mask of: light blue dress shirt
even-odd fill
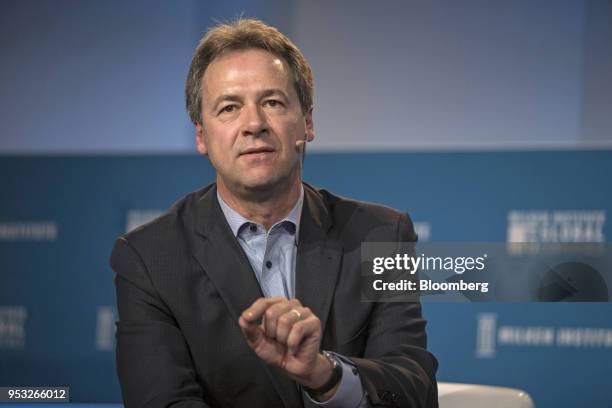
[[[295,205],[285,217],[276,223],[267,232],[264,226],[256,223],[242,216],[229,206],[217,192],[217,198],[223,213],[233,233],[247,256],[265,297],[278,296],[295,297],[295,274],[300,221],[304,197],[304,189],[302,185],[300,195]],[[353,363],[346,357],[333,353],[340,360],[343,371],[341,382],[332,398],[324,402],[316,402],[305,392],[308,402],[316,406],[322,406],[332,408],[365,408],[369,406],[367,402],[358,373]]]

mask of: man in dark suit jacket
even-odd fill
[[[186,88],[188,109],[196,128],[196,141],[199,152],[208,156],[217,173],[217,182],[178,201],[167,214],[117,240],[110,261],[116,273],[118,310],[117,351],[118,372],[126,407],[300,407],[305,405],[426,407],[437,407],[436,360],[426,349],[425,325],[418,302],[361,302],[360,243],[417,240],[409,216],[388,208],[345,199],[302,183],[301,174],[305,143],[314,139],[312,116],[312,73],[297,47],[275,29],[255,20],[241,20],[209,31],[194,53]],[[248,239],[261,232],[266,240],[265,251],[276,246],[278,239],[270,237],[280,224],[281,237],[294,236],[278,255],[284,262],[278,275],[263,277],[271,262],[261,265],[263,250]]]

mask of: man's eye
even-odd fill
[[[236,109],[236,105],[228,105],[224,107],[220,110],[220,113],[228,113],[232,112]]]
[[[270,107],[278,107],[282,106],[282,103],[280,101],[276,100],[267,100],[266,102],[265,100],[265,105],[269,106]]]

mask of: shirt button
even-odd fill
[[[272,262],[268,260],[267,262],[266,260],[266,266],[269,270],[272,266]]]
[[[250,227],[249,228],[251,232],[256,232],[257,230],[257,226],[254,224],[250,224]]]

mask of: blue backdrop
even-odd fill
[[[93,402],[120,402],[114,363],[114,321],[116,317],[113,276],[107,262],[115,237],[154,216],[185,194],[213,181],[214,173],[207,160],[196,155],[153,155],[149,156],[39,156],[31,157],[6,156],[0,158],[0,353],[0,386],[70,385],[72,401]],[[612,213],[612,151],[568,151],[363,154],[308,154],[304,180],[342,195],[382,203],[411,213],[422,240],[503,242],[517,236],[540,241],[604,240],[611,232],[605,216]],[[425,304],[430,347],[440,361],[439,380],[490,384],[523,388],[531,394],[538,407],[580,406],[603,407],[612,404],[609,390],[612,367],[612,312],[611,303],[557,304],[496,303],[442,304]]]

